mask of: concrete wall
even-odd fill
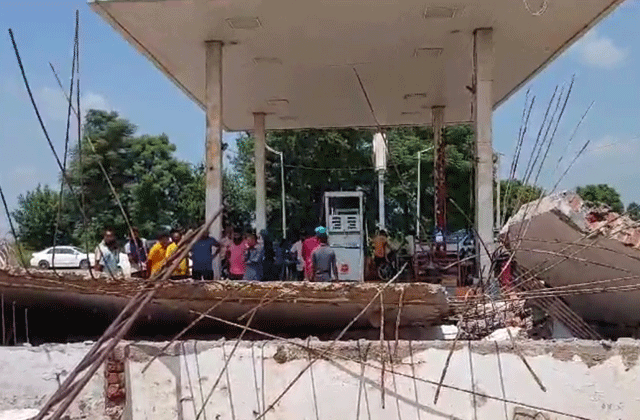
[[[467,343],[460,343],[453,354],[445,383],[485,395],[475,395],[444,387],[438,405],[433,405],[434,385],[425,381],[438,381],[451,343],[439,342],[401,342],[397,350],[396,365],[385,364],[384,399],[381,392],[380,343],[373,341],[339,343],[332,350],[333,360],[319,360],[300,379],[265,418],[269,420],[369,419],[380,420],[410,419],[555,420],[578,418],[601,420],[620,420],[637,419],[640,406],[637,391],[640,387],[640,369],[637,362],[640,351],[640,341],[622,340],[615,343],[573,341],[521,342],[520,346],[530,364],[548,390],[543,393],[508,342],[474,342],[470,351]],[[308,363],[308,353],[299,347],[275,342],[241,342],[231,360],[227,374],[221,374],[225,359],[232,353],[235,342],[190,342],[172,344],[169,354],[154,361],[145,373],[141,370],[162,345],[158,343],[137,343],[128,346],[126,363],[127,401],[124,418],[134,420],[193,419],[215,382],[220,379],[206,407],[206,419],[229,420],[255,419]],[[58,386],[57,374],[61,381],[89,349],[85,343],[36,347],[0,347],[0,420],[19,420],[28,418]],[[104,371],[100,370],[69,411],[70,419],[106,419]],[[311,341],[312,347],[321,351],[327,349],[328,343]],[[549,409],[568,413],[575,417],[551,413]],[[488,397],[506,398],[513,401],[506,403]],[[365,356],[370,367],[359,363]],[[418,380],[410,378],[414,370]],[[524,404],[548,409],[539,410]]]
[[[408,343],[402,343],[398,349],[399,364],[385,366],[384,384],[385,396],[381,393],[381,368],[363,367],[358,361],[319,360],[300,379],[265,418],[269,420],[368,419],[465,419],[562,419],[581,418],[603,420],[636,419],[640,408],[637,392],[640,386],[640,369],[637,364],[640,345],[637,341],[625,341],[614,344],[573,341],[559,342],[525,342],[521,345],[529,362],[548,390],[543,392],[508,343],[482,342],[473,343],[471,352],[466,343],[459,345],[452,358],[445,384],[492,396],[513,400],[523,404],[506,403],[481,396],[444,388],[437,405],[433,404],[435,385],[414,380],[404,375],[412,375],[411,352],[414,360],[413,368],[417,377],[437,382],[445,362],[450,344],[442,342],[413,342],[410,353]],[[127,370],[129,415],[131,419],[193,419],[215,382],[221,378],[206,407],[206,419],[253,419],[275,400],[288,384],[308,363],[307,352],[295,346],[260,342],[241,342],[229,365],[228,374],[221,374],[225,359],[233,350],[234,342],[191,342],[173,345],[172,354],[155,360],[146,372],[141,371],[151,355],[157,352],[158,345],[130,345]],[[337,344],[334,351],[342,357],[357,359],[369,346],[368,362],[380,366],[376,359],[380,349],[378,342],[361,342],[359,354],[357,342]],[[533,409],[525,404],[566,412],[575,417]]]
[[[0,347],[0,420],[17,420],[29,418],[25,414],[33,414],[58,387],[59,385],[74,368],[90,348],[89,344],[78,343],[63,345],[45,345],[37,347]],[[104,399],[105,391],[104,372],[101,368],[88,384],[68,412],[72,419],[106,419]]]

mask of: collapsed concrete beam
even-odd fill
[[[157,291],[155,302],[145,313],[142,318],[152,322],[187,321],[195,316],[195,312],[206,312],[214,305],[218,305],[209,315],[242,324],[246,323],[247,317],[241,317],[262,302],[264,306],[257,311],[252,325],[256,328],[297,328],[342,329],[372,301],[366,313],[354,324],[353,328],[380,327],[380,302],[376,295],[382,285],[369,283],[250,282],[234,281],[218,281],[209,283],[170,282]],[[29,275],[22,270],[0,271],[0,290],[8,301],[15,301],[22,305],[49,305],[62,311],[67,307],[81,307],[93,311],[102,311],[112,317],[140,287],[140,283],[135,281],[116,282],[108,278],[92,281],[77,275],[57,277],[51,272],[32,271]],[[395,284],[384,289],[383,296],[385,324],[395,324],[401,306],[400,325],[434,325],[449,315],[449,307],[443,287],[427,284]]]

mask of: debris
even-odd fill
[[[486,336],[483,340],[488,341],[506,341],[510,340],[509,330],[514,338],[519,338],[523,333],[523,329],[520,327],[506,327],[508,328],[503,328],[493,331],[490,335]]]
[[[596,207],[584,202],[575,192],[561,192],[524,205],[507,223],[500,233],[507,250],[514,253],[514,262],[517,268],[515,283],[525,286],[526,296],[546,299],[553,298],[562,305],[565,301],[572,310],[604,335],[612,338],[635,333],[640,322],[640,314],[637,310],[637,303],[640,298],[640,225],[624,214],[617,214],[605,206]],[[536,285],[535,290],[530,289],[532,284]]]

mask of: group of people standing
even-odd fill
[[[284,250],[283,243],[275,244],[265,229],[258,235],[252,231],[243,232],[239,228],[228,227],[220,240],[207,236],[197,241],[190,250],[190,258],[182,259],[172,273],[172,279],[192,278],[196,280],[213,280],[217,258],[219,256],[221,277],[233,280],[266,281],[276,281],[285,279],[285,268],[289,260],[295,261],[297,280],[320,281],[338,280],[335,252],[328,246],[327,233],[325,227],[317,227],[312,236],[301,235],[299,240],[288,250]],[[149,248],[149,242],[140,237],[138,229],[134,227],[124,248],[131,270],[131,277],[146,278],[155,274],[177,250],[182,238],[182,232],[176,229],[169,232],[162,232],[157,235],[157,241]],[[95,270],[107,272],[114,275],[123,273],[120,261],[120,249],[113,229],[107,228],[104,232],[103,240],[95,250]]]

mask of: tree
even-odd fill
[[[614,188],[606,184],[600,184],[596,185],[593,184],[582,187],[578,187],[576,190],[577,194],[585,201],[594,205],[599,205],[604,204],[610,207],[612,211],[619,213],[624,212],[624,207],[619,194]]]
[[[59,192],[54,191],[47,186],[42,186],[38,185],[36,189],[18,197],[18,204],[17,209],[11,214],[16,221],[18,240],[27,247],[34,250],[40,250],[53,245],[56,221],[58,212],[59,201]],[[56,243],[61,244],[67,243],[71,240],[69,229],[69,218],[61,216]]]
[[[526,184],[517,179],[512,180],[504,180],[500,181],[500,199],[502,210],[504,209],[504,220],[507,220],[520,209],[521,206],[532,201],[540,199],[543,192],[541,188],[532,185]]]
[[[158,230],[168,227],[182,227],[198,225],[204,220],[204,192],[203,169],[179,160],[174,156],[176,148],[165,134],[135,136],[136,126],[114,112],[89,110],[85,118],[82,150],[75,149],[70,162],[71,179],[77,190],[85,194],[87,204],[85,212],[89,221],[88,232],[84,232],[84,226],[77,222],[75,240],[80,243],[82,234],[88,236],[91,243],[99,240],[104,226],[113,226],[120,235],[127,235],[126,216],[131,224],[139,228],[141,235],[148,237],[154,236]],[[124,209],[124,215],[117,202],[116,194]],[[111,185],[107,181],[100,164],[108,175]]]
[[[364,191],[366,199],[366,224],[371,231],[376,226],[377,214],[377,178],[372,161],[372,131],[366,130],[343,129],[339,130],[302,130],[276,131],[268,133],[267,142],[274,148],[284,153],[287,214],[289,229],[294,231],[320,222],[323,210],[322,196],[328,191]],[[415,227],[415,214],[417,170],[417,153],[432,144],[432,131],[428,128],[417,127],[392,129],[387,132],[389,155],[385,186],[387,213],[387,226],[390,230],[406,232]],[[466,215],[462,214],[450,205],[448,211],[449,229],[453,230],[467,226],[467,218],[473,214],[470,201],[472,157],[472,132],[469,126],[459,126],[446,129],[445,135],[448,145],[446,150],[448,162],[446,172],[449,188],[448,193],[462,208]],[[233,170],[243,181],[247,196],[242,206],[253,209],[255,179],[253,158],[254,140],[250,135],[243,135],[238,141],[238,155],[233,161]],[[278,157],[268,154],[267,177],[267,198],[268,224],[272,232],[277,233],[281,231],[280,169]],[[431,227],[433,219],[433,152],[422,155],[422,206],[423,226]]]
[[[130,199],[125,186],[130,185],[129,169],[131,162],[129,155],[129,143],[137,128],[128,121],[119,117],[117,113],[98,110],[89,110],[85,116],[82,149],[75,147],[72,152],[69,167],[70,178],[76,192],[85,194],[85,213],[88,220],[87,232],[82,224],[77,224],[74,235],[77,242],[86,239],[91,243],[99,242],[104,226],[111,226],[121,235],[126,234],[126,222],[112,191],[100,166],[105,170],[117,195],[125,209],[129,208]],[[76,207],[76,214],[81,222],[80,210]]]
[[[635,221],[640,221],[640,205],[634,202],[631,202],[627,207],[626,211],[630,218]]]
[[[82,147],[73,148],[69,164],[69,177],[76,197],[66,193],[57,243],[85,245],[92,247],[100,240],[104,226],[112,226],[121,237],[128,233],[126,219],[133,225],[138,226],[141,234],[148,237],[156,234],[157,230],[172,226],[190,227],[202,223],[204,219],[204,179],[202,166],[196,167],[175,158],[175,147],[164,134],[135,136],[136,126],[114,112],[91,110],[86,114]],[[34,247],[50,246],[53,242],[53,234],[59,199],[58,195],[47,188],[38,188],[19,199],[19,205],[14,215],[21,233],[21,239],[28,245]],[[81,209],[82,201],[87,223],[86,227]],[[116,195],[120,201],[124,214],[116,199]],[[79,198],[80,193],[84,194],[84,201]]]

